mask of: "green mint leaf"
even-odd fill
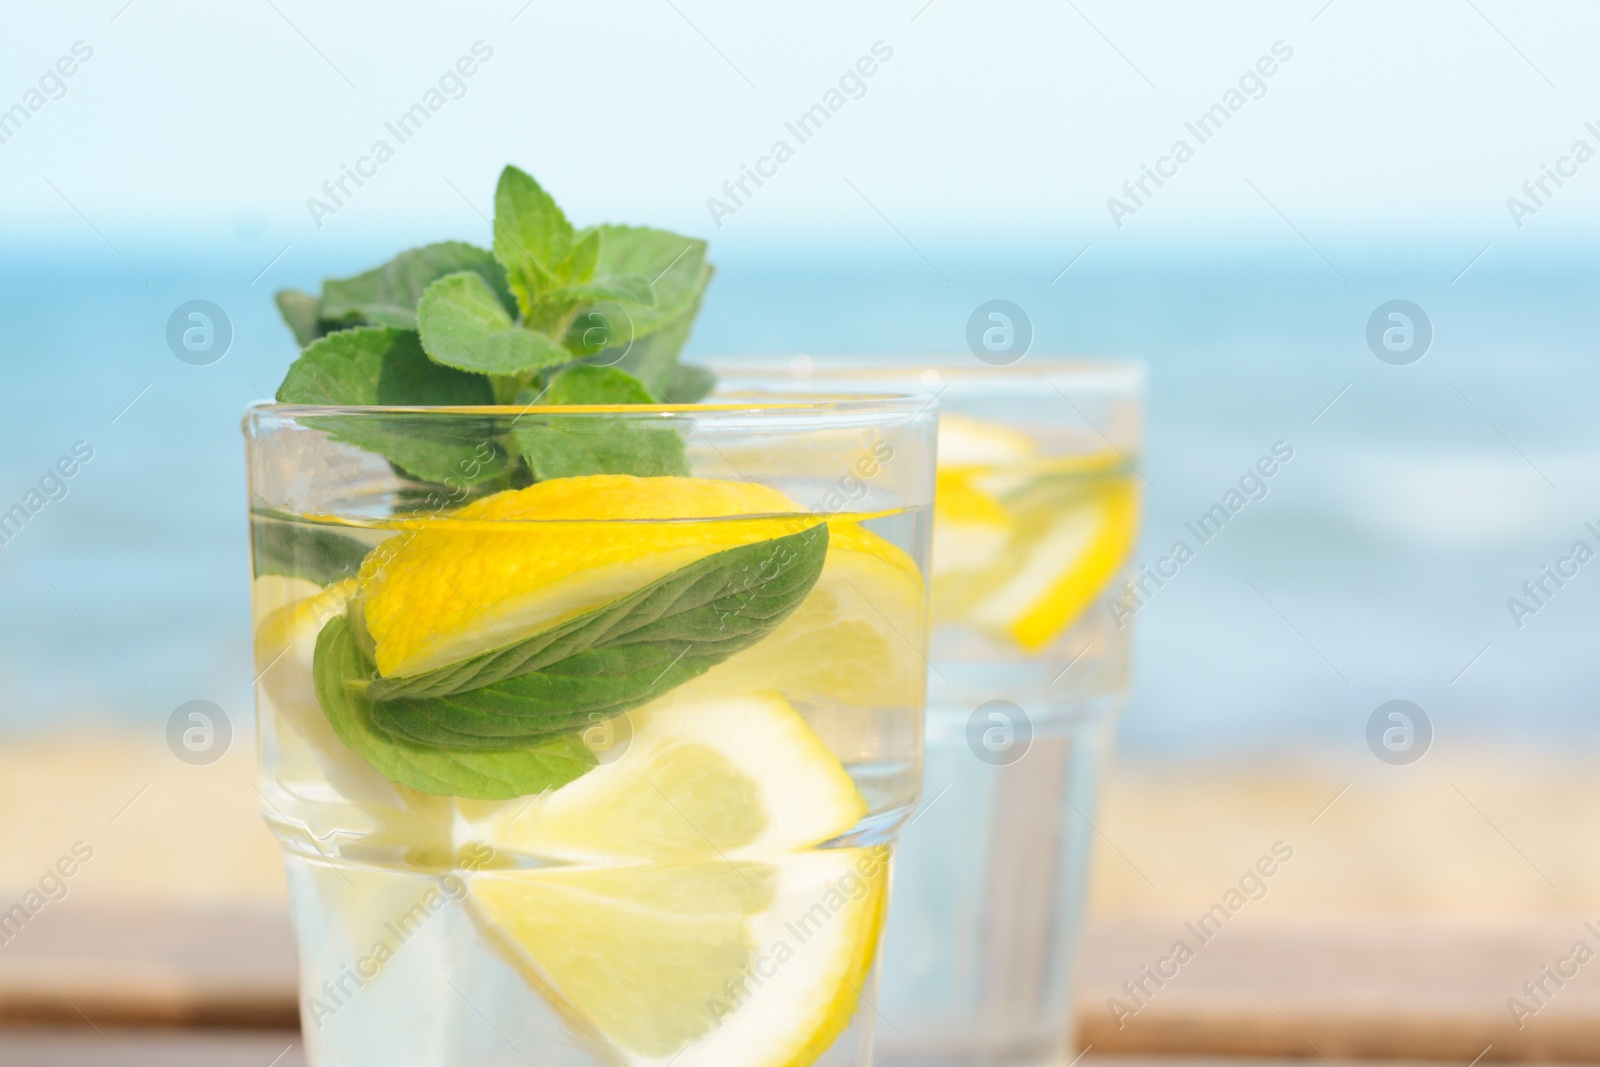
[[[485,379],[431,363],[413,330],[393,330],[387,326],[358,326],[352,330],[340,330],[312,343],[291,366],[278,390],[278,402],[329,405],[482,405],[490,402],[490,387]]]
[[[585,283],[594,278],[599,258],[601,238],[598,230],[591,228],[580,232],[555,272],[559,278],[568,285]]]
[[[577,315],[567,336],[568,347],[581,354],[594,356],[589,362],[599,365],[613,365],[639,378],[657,396],[664,396],[671,383],[679,354],[686,343],[699,310],[700,298],[699,294],[675,316],[644,336],[634,336],[630,314],[623,305],[601,307]]]
[[[531,415],[523,417],[513,430],[512,437],[536,480],[606,473],[642,476],[689,476],[690,468],[683,438],[674,426],[639,426],[617,416],[568,417],[556,422]]]
[[[490,390],[486,379],[437,365],[427,358],[414,331],[383,327],[358,327],[332,333],[312,343],[291,366],[277,395],[278,401],[291,404],[412,406],[425,405],[478,405],[490,403]]]
[[[637,339],[665,326],[690,304],[697,302],[709,280],[710,272],[705,262],[706,242],[665,231],[642,227],[604,225],[597,228],[601,235],[600,257],[596,270],[596,276],[636,274],[648,279],[655,294],[654,306],[628,306],[627,310],[632,320],[632,336]]]
[[[325,529],[307,529],[276,521],[266,515],[258,515],[252,519],[253,560],[255,577],[270,574],[304,578],[325,586],[335,581],[356,576],[369,548],[357,539]]]
[[[515,375],[571,361],[574,356],[559,343],[539,333],[516,326],[492,289],[475,273],[465,272],[446,276],[434,282],[424,294],[416,312],[423,346],[432,361],[456,369],[495,375]]]
[[[494,256],[505,269],[511,288],[524,317],[532,317],[536,305],[544,292],[560,284],[555,269],[567,256],[574,240],[573,227],[551,196],[529,175],[514,166],[506,166],[500,177],[495,194]]]
[[[278,402],[290,404],[356,406],[477,406],[493,403],[492,390],[486,378],[445,367],[427,359],[415,332],[383,327],[361,327],[335,332],[312,343],[291,366],[277,395]],[[472,485],[502,476],[510,463],[490,420],[442,419],[393,415],[384,417],[326,417],[315,424],[348,444],[379,453],[419,480],[448,485]]]
[[[615,368],[579,364],[566,368],[552,376],[544,398],[545,403],[556,405],[652,404],[658,401],[643,383],[633,376]]]
[[[546,301],[574,304],[606,301],[653,308],[655,301],[655,294],[648,278],[638,274],[620,274],[595,277],[592,281],[564,286],[550,291],[542,298]]]
[[[360,692],[371,671],[357,646],[345,617],[331,619],[318,635],[313,662],[313,677],[319,701],[337,737],[380,773],[391,780],[429,794],[499,801],[557,788],[581,776],[597,763],[577,732],[550,737],[528,745],[497,751],[451,751],[402,740],[374,727],[370,705]]]
[[[469,270],[479,276],[504,308],[515,310],[503,270],[489,251],[461,242],[442,242],[403,252],[388,264],[348,279],[324,282],[320,313],[323,319],[346,323],[361,322],[407,329],[417,329],[416,309],[425,290],[441,277]]]
[[[320,302],[318,296],[300,291],[284,289],[275,294],[275,302],[282,318],[289,327],[300,347],[304,348],[321,335],[319,308]]]
[[[815,584],[826,558],[829,530],[824,522],[796,533],[722,551],[691,564],[623,598],[505,648],[409,678],[375,679],[366,689],[373,725],[397,738],[458,749],[501,750],[584,727],[596,719],[621,713],[658,697],[764,638],[795,610]]]
[[[663,402],[674,404],[690,404],[697,403],[711,393],[715,386],[717,379],[715,374],[703,366],[687,364],[675,364],[666,387],[661,393]]]
[[[513,426],[511,437],[537,480],[601,473],[633,474],[638,476],[687,475],[691,472],[684,440],[674,423],[656,425],[641,419],[607,415],[546,417],[531,413],[521,416]],[[553,405],[639,404],[656,402],[654,395],[637,379],[620,369],[579,364],[563,369],[552,377],[542,400]]]

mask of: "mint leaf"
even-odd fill
[[[279,309],[304,351],[277,394],[287,404],[450,406],[517,403],[648,403],[663,398],[685,403],[705,396],[713,381],[704,370],[680,370],[677,364],[711,275],[704,241],[646,227],[603,225],[576,230],[550,195],[528,173],[508,165],[496,185],[492,251],[461,242],[440,242],[403,252],[388,263],[357,275],[325,282],[320,296],[288,289],[276,295]],[[344,440],[380,452],[400,471],[423,483],[519,485],[535,479],[597,473],[688,474],[689,464],[680,430],[663,422],[587,416],[563,427],[547,419],[523,420],[512,435],[474,422],[467,430],[439,428],[440,420],[386,416],[365,431],[348,420],[321,424]],[[580,360],[621,375],[560,378],[560,370]],[[418,331],[418,340],[352,330]],[[327,348],[315,347],[334,333],[353,333]]]
[[[592,228],[580,231],[561,263],[557,265],[556,274],[568,284],[586,283],[594,277],[599,258],[601,238],[598,230]]]
[[[567,336],[567,346],[584,355],[593,354],[591,362],[597,365],[613,365],[639,378],[658,396],[664,395],[670,384],[680,351],[686,343],[699,310],[700,298],[697,294],[677,315],[646,335],[636,336],[631,316],[624,305],[603,306],[577,316]]]
[[[642,476],[670,475],[687,476],[690,471],[685,444],[676,424],[653,425],[642,419],[608,415],[546,417],[527,413],[514,424],[511,436],[537,480],[600,473],[621,473]],[[543,400],[554,405],[646,404],[656,399],[639,380],[618,369],[580,364],[563,369],[552,377]]]
[[[291,366],[277,394],[278,402],[291,404],[357,406],[478,406],[494,402],[488,380],[439,365],[426,358],[415,332],[383,327],[361,327],[332,333],[312,343]],[[509,459],[497,438],[492,420],[441,419],[420,415],[320,417],[315,425],[347,443],[382,454],[400,468],[423,481],[452,485],[472,485],[504,475]]]
[[[544,398],[547,404],[561,405],[654,404],[656,399],[642,382],[625,372],[612,368],[579,364],[564,369],[552,377]]]
[[[300,291],[285,289],[275,294],[275,301],[281,316],[289,327],[300,347],[308,345],[322,334],[319,319],[319,299],[314,295]]]
[[[369,548],[354,538],[325,529],[308,529],[273,520],[270,516],[257,514],[252,520],[253,564],[255,577],[270,574],[304,578],[325,586],[335,581],[355,576]]]
[[[638,426],[621,417],[599,415],[578,417],[568,416],[558,421],[525,415],[513,430],[512,437],[536,480],[606,473],[646,476],[689,476],[690,468],[683,439],[673,426]]]
[[[321,706],[338,738],[380,773],[391,780],[429,794],[489,800],[509,799],[556,788],[580,777],[598,762],[575,731],[527,745],[498,751],[449,751],[396,738],[374,727],[370,706],[359,690],[371,672],[353,638],[347,620],[341,616],[330,620],[318,635],[313,662],[314,683]]]
[[[623,598],[512,645],[452,665],[407,678],[378,678],[365,689],[374,726],[390,735],[419,743],[478,750],[504,749],[585,726],[597,717],[615,715],[658,697],[767,636],[804,600],[819,576],[827,554],[828,528],[823,522],[793,534],[725,550],[696,561]]]
[[[382,327],[358,327],[332,333],[312,343],[291,366],[276,397],[282,403],[362,406],[480,405],[490,403],[490,388],[483,378],[442,367],[427,359],[414,331]]]
[[[636,274],[648,279],[656,296],[652,306],[626,306],[633,321],[633,337],[641,338],[672,321],[685,307],[698,300],[709,280],[710,272],[705,262],[706,242],[665,231],[642,227],[604,225],[597,228],[601,235],[600,255],[596,270],[597,276]]]
[[[554,268],[567,256],[574,240],[573,227],[548,193],[529,175],[514,166],[506,166],[500,177],[495,194],[494,256],[505,269],[511,289],[524,316],[531,317],[542,294],[560,283]]]
[[[717,379],[715,374],[707,368],[698,365],[675,364],[662,395],[662,402],[674,404],[690,404],[699,402],[714,389]]]
[[[323,319],[341,322],[361,322],[408,329],[417,328],[416,310],[422,293],[439,278],[466,270],[478,275],[504,308],[515,310],[503,271],[489,251],[461,242],[443,242],[405,251],[385,265],[348,279],[324,282],[320,313]]]
[[[545,299],[554,302],[569,302],[573,304],[605,301],[634,304],[646,307],[654,307],[655,295],[648,278],[636,273],[596,277],[592,281],[556,288],[547,293]]]
[[[445,276],[428,287],[418,307],[417,316],[423,348],[434,362],[457,369],[495,375],[515,375],[570,361],[574,356],[563,346],[540,333],[516,326],[490,287],[476,273],[466,272]]]

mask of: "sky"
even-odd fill
[[[514,161],[546,183],[577,221],[644,220],[712,237],[729,248],[858,235],[910,245],[949,238],[1123,247],[1199,234],[1295,237],[1317,248],[1360,234],[1380,238],[1445,230],[1467,236],[1464,247],[1536,245],[1600,222],[1600,164],[1562,163],[1570,175],[1534,204],[1521,190],[1583,140],[1600,149],[1585,121],[1600,118],[1600,76],[1590,56],[1600,9],[1572,2],[1523,6],[1503,0],[1302,0],[1216,4],[922,0],[758,6],[719,0],[509,1],[450,3],[326,4],[303,0],[101,0],[67,5],[14,5],[0,39],[0,109],[43,102],[0,148],[0,237],[16,242],[258,241],[269,247],[359,239],[393,231],[456,232],[488,212],[495,173]],[[382,141],[394,152],[329,212],[309,203]],[[385,127],[433,91],[438,107],[404,144]],[[1237,108],[1203,141],[1185,125],[1230,98]],[[837,106],[804,143],[786,127],[815,104]],[[723,189],[759,163],[769,176],[736,200]],[[1124,192],[1149,166],[1168,172],[1161,185]],[[1515,195],[1534,210],[1515,219],[1506,201]],[[59,81],[50,73],[64,56],[75,72]],[[763,163],[780,140],[793,155]],[[1170,159],[1179,140],[1192,154]]]

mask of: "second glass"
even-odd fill
[[[932,632],[923,807],[903,829],[884,952],[877,1062],[891,1067],[1063,1067],[1073,1056],[1072,980],[1084,902],[1097,774],[1128,693],[1131,602],[1110,593],[1126,567],[1138,529],[1142,369],[1135,363],[1034,359],[1008,366],[975,366],[892,358],[799,357],[780,370],[730,361],[719,367],[727,387],[919,390],[941,407],[932,566]]]
[[[887,905],[889,849],[921,783],[927,565],[933,485],[934,411],[925,399],[883,398],[669,408],[395,409],[255,408],[246,419],[252,516],[261,788],[267,820],[285,849],[300,954],[303,1034],[312,1067],[675,1064],[681,1067],[866,1067],[871,1055],[876,954]]]

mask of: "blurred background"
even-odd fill
[[[412,244],[450,238],[487,243],[494,177],[510,161],[535,174],[578,222],[644,222],[708,238],[717,270],[689,356],[899,352],[967,359],[967,318],[985,300],[1013,300],[1033,323],[1033,352],[1134,356],[1150,370],[1141,563],[1152,563],[1279,441],[1294,459],[1136,614],[1136,684],[1099,822],[1092,913],[1121,932],[1201,911],[1277,838],[1293,839],[1301,857],[1250,919],[1395,933],[1457,916],[1439,942],[1526,918],[1460,1010],[1506,1021],[1505,1001],[1595,914],[1600,864],[1591,832],[1600,581],[1600,519],[1594,237],[1600,224],[1600,14],[1591,5],[1474,0],[1145,3],[922,0],[755,9],[719,0],[350,5],[110,0],[7,10],[0,48],[0,514],[23,504],[27,520],[0,529],[0,896],[7,902],[80,837],[100,849],[71,890],[80,898],[278,907],[282,879],[250,785],[251,671],[241,410],[273,392],[296,351],[271,294],[372,267]],[[173,709],[198,698],[224,709],[234,745],[213,767],[178,763],[164,742]],[[198,367],[174,356],[168,318],[197,298],[220,306],[232,335],[223,359]],[[1428,730],[1415,761],[1384,762],[1367,740],[1374,709],[1396,698],[1415,703]],[[1133,956],[1086,964],[1089,1012],[1136,969]],[[1410,301],[1414,341],[1398,355],[1380,340],[1390,301]],[[786,125],[840,87],[845,103],[802,143]],[[795,150],[762,185],[731,188],[780,139]],[[402,142],[389,125],[432,93],[439,106]],[[839,81],[865,55],[879,60],[872,76]]]

